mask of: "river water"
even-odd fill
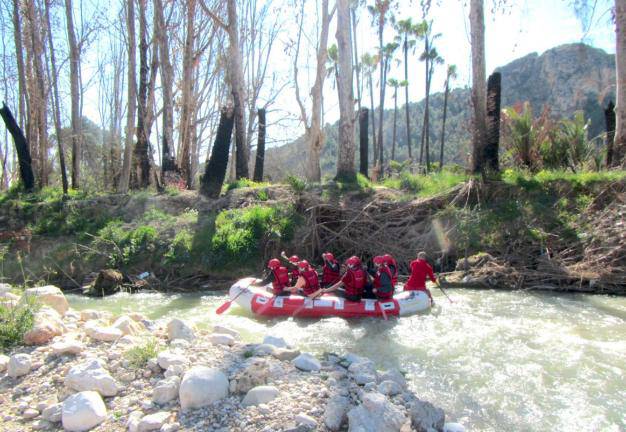
[[[91,308],[119,313],[133,311],[140,312],[152,319],[174,317],[187,319],[209,329],[214,322],[239,330],[246,341],[259,342],[266,333],[281,336],[302,350],[318,352],[354,353],[372,358],[380,368],[396,367],[407,372],[411,387],[420,398],[428,400],[445,409],[449,421],[459,421],[472,431],[626,431],[626,299],[597,295],[556,295],[545,293],[463,290],[449,290],[451,303],[439,293],[433,293],[438,305],[432,313],[386,321],[371,319],[349,321],[337,318],[316,320],[298,319],[263,319],[248,315],[235,304],[221,317],[213,311],[228,298],[225,294],[199,294],[178,295],[150,293],[130,295],[120,294],[102,300],[68,295],[71,305],[77,309]]]

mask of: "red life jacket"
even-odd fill
[[[381,282],[380,278],[382,273],[387,274],[389,278],[392,283],[391,292],[383,292],[385,293],[379,291],[376,293],[377,297],[383,299],[387,299],[393,297],[393,277],[391,271],[387,265],[382,265],[377,271],[374,277],[373,286],[377,289],[381,288]]]
[[[337,264],[337,271],[334,270],[325,262],[323,266],[322,281],[322,285],[332,285],[340,280],[340,275],[338,262],[334,259],[333,264]]]
[[[289,272],[291,279],[292,284],[295,284],[301,274],[298,268],[294,268],[289,271]]]
[[[286,267],[281,266],[274,270],[272,270],[274,276],[274,280],[272,282],[273,294],[277,295],[283,292],[284,288],[288,286],[290,281],[289,279],[289,275],[288,271]]]
[[[305,284],[303,289],[304,295],[309,295],[315,292],[320,288],[319,281],[317,273],[314,269],[311,268],[301,273],[301,276],[305,279]]]
[[[426,260],[416,259],[410,263],[411,274],[409,278],[404,287],[404,291],[419,290],[426,290],[426,280],[427,276],[433,283],[436,280],[434,276],[432,268]]]
[[[362,268],[358,268],[353,270],[353,269],[348,268],[342,280],[344,284],[345,288],[345,294],[348,296],[361,296],[366,282],[366,277],[365,273]]]

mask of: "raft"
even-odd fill
[[[335,316],[345,318],[399,316],[407,316],[426,311],[431,307],[431,302],[427,294],[422,291],[403,291],[395,294],[392,300],[380,301],[373,299],[363,299],[358,302],[349,301],[331,294],[325,294],[314,300],[306,298],[300,295],[274,296],[270,291],[270,286],[262,287],[254,287],[248,286],[256,279],[252,278],[245,278],[236,282],[229,290],[230,299],[246,310],[256,315],[272,317],[285,316],[310,317],[310,318]]]

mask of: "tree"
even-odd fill
[[[178,154],[180,170],[188,189],[192,188],[193,182],[192,174],[191,151],[191,142],[193,138],[193,123],[196,107],[196,101],[193,94],[194,72],[197,65],[194,53],[195,26],[196,10],[196,0],[191,0],[186,3],[186,24],[182,71],[182,98],[181,103],[182,107],[179,125],[180,149]]]
[[[408,77],[408,53],[410,48],[413,52],[417,41],[416,39],[417,33],[417,25],[412,22],[411,18],[398,21],[396,25],[396,31],[399,33],[396,37],[396,42],[402,43],[404,59],[404,82],[406,83],[405,87],[405,107],[406,129],[406,143],[408,151],[408,155],[409,159],[412,159],[412,154],[410,132],[410,122],[409,107],[408,86],[409,82]]]
[[[606,165],[608,169],[613,165],[613,150],[615,130],[615,122],[616,118],[615,113],[615,107],[613,101],[609,101],[607,108],[604,110],[605,114],[606,132],[606,144],[607,148],[606,155]]]
[[[212,150],[210,159],[207,161],[204,175],[201,180],[200,192],[204,195],[211,198],[217,198],[221,192],[227,169],[229,152],[234,121],[234,112],[231,106],[222,108],[220,116],[220,121]]]
[[[626,2],[622,0],[615,0],[615,7],[616,39],[616,53],[615,57],[616,67],[616,103],[615,112],[616,116],[614,146],[613,147],[613,166],[626,166]]]
[[[471,171],[474,173],[482,173],[484,170],[484,149],[486,141],[486,76],[485,53],[484,28],[484,19],[483,0],[470,0],[470,22],[471,44],[472,70],[472,98],[473,117],[472,140],[473,153]]]
[[[374,100],[373,83],[372,76],[375,70],[378,63],[378,56],[365,53],[362,57],[361,63],[362,63],[364,75],[368,78],[368,84],[370,95],[370,110],[371,114],[372,136],[372,145],[374,162],[375,162],[377,155],[376,151],[377,147],[376,136],[376,119],[374,105]]]
[[[266,122],[266,109],[260,108],[257,113],[258,117],[258,137],[256,154],[254,175],[253,180],[260,183],[263,179],[263,173],[265,153]]]
[[[128,40],[128,70],[127,115],[126,132],[123,165],[119,183],[117,188],[119,193],[127,193],[129,186],[135,128],[136,94],[136,51],[134,5],[134,1],[127,1],[126,21]]]
[[[360,167],[359,171],[363,176],[368,177],[368,123],[369,115],[367,107],[362,107],[359,112],[359,128],[360,150]]]
[[[80,170],[82,139],[80,105],[80,88],[79,84],[80,74],[80,53],[75,33],[73,17],[72,0],[65,0],[66,23],[70,56],[70,80],[71,102],[72,147],[72,188],[77,189],[80,187]]]
[[[489,76],[487,87],[487,115],[486,122],[487,129],[486,142],[484,152],[485,168],[494,173],[499,172],[499,148],[500,126],[501,85],[501,75],[498,71]]]
[[[447,106],[449,91],[450,80],[457,78],[456,65],[448,65],[445,84],[444,97],[444,103],[442,123],[441,141],[439,163],[439,170],[441,171],[443,167],[444,154],[445,134],[445,129],[447,113]]]
[[[3,119],[7,128],[12,135],[16,148],[16,152],[18,157],[20,176],[25,190],[29,192],[33,190],[35,185],[35,181],[32,168],[31,159],[28,142],[24,136],[23,132],[15,120],[9,108],[3,103],[2,109],[0,107],[0,115]]]
[[[337,0],[337,14],[338,18],[336,36],[338,51],[338,82],[337,82],[340,116],[339,123],[339,143],[336,178],[346,180],[356,180],[356,175],[354,164],[354,155],[355,151],[354,140],[354,105],[353,88],[351,28],[350,21],[350,9],[348,0]]]
[[[19,9],[19,0],[13,0],[13,19],[14,35],[16,56],[18,77],[18,109],[19,119],[18,123],[22,129],[25,125],[26,113],[29,109],[28,105],[28,101],[26,81],[26,77],[23,54],[22,28],[22,24]]]
[[[392,146],[391,159],[395,160],[396,139],[397,121],[397,95],[398,87],[406,87],[407,83],[406,81],[399,81],[396,79],[392,78],[388,80],[388,84],[394,89],[394,100],[393,123]]]

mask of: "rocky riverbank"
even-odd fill
[[[235,330],[215,325],[213,331],[199,330],[180,319],[151,321],[136,312],[118,316],[91,310],[73,311],[60,290],[52,286],[28,289],[20,300],[6,286],[0,286],[0,299],[5,307],[15,307],[27,297],[35,298],[38,305],[33,328],[24,335],[24,344],[0,357],[0,430],[15,431],[47,430],[86,431],[310,431],[461,431],[463,426],[445,422],[445,413],[408,389],[405,377],[398,370],[378,371],[371,360],[351,354],[325,354],[322,359],[289,346],[282,338],[266,335],[262,343],[244,343]]]

